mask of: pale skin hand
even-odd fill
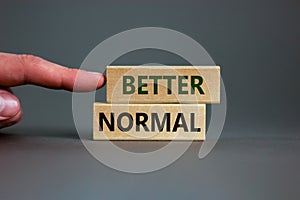
[[[30,55],[19,55],[0,52],[0,128],[7,127],[12,125],[20,121],[22,117],[22,112],[20,102],[10,89],[11,87],[28,84],[31,84],[54,89],[62,89],[72,91],[86,92],[101,88],[105,83],[105,76],[99,73],[91,72],[68,68],[50,62],[38,57]],[[77,74],[80,74],[80,78],[76,81],[76,88],[74,88],[74,84]]]

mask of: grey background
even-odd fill
[[[203,160],[199,160],[197,156],[201,143],[194,143],[182,157],[170,166],[159,171],[147,174],[135,175],[115,171],[101,164],[86,151],[78,138],[73,122],[71,106],[71,93],[63,91],[54,91],[34,86],[24,86],[13,89],[17,96],[21,99],[24,115],[22,122],[14,127],[0,130],[0,199],[142,199],[168,198],[173,199],[299,199],[300,167],[299,115],[300,85],[298,81],[300,53],[300,2],[295,0],[279,1],[154,1],[48,1],[28,1],[0,1],[0,51],[6,52],[34,54],[70,67],[78,68],[85,57],[97,44],[109,37],[127,29],[150,26],[170,28],[185,33],[203,45],[217,64],[221,65],[223,79],[226,86],[228,109],[226,123],[221,138],[211,153]],[[152,50],[144,50],[130,53],[119,58],[114,64],[140,64],[153,62],[167,64],[186,64],[186,61],[170,53]],[[142,142],[121,142],[117,144],[133,151],[146,151],[160,146],[164,143]],[[97,94],[97,100],[104,100],[102,95],[105,88]]]

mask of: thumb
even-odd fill
[[[17,97],[10,92],[6,90],[1,90],[0,88],[0,123],[6,122],[7,120],[11,119],[17,115],[21,110],[20,103]]]

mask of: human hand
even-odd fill
[[[54,89],[62,89],[70,91],[76,91],[83,92],[101,88],[105,83],[105,77],[103,74],[92,72],[88,72],[81,70],[64,67],[50,62],[38,57],[30,55],[18,55],[0,52],[0,128],[7,127],[12,125],[20,121],[22,117],[22,112],[20,102],[10,89],[11,87],[28,84],[31,84]],[[77,84],[76,88],[74,88],[74,84],[77,74],[80,74]]]

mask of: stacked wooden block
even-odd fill
[[[94,127],[93,136],[94,140],[205,140],[206,108],[206,104],[216,103],[220,103],[220,66],[127,66],[107,66],[107,103],[94,103]]]

